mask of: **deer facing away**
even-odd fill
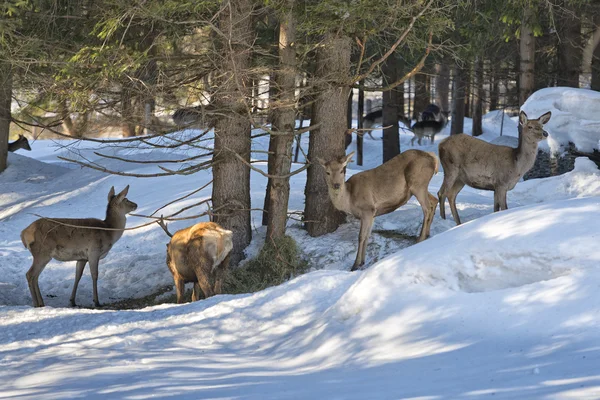
[[[101,220],[93,218],[77,219],[51,219],[41,218],[35,221],[21,232],[21,241],[33,256],[33,263],[26,275],[33,302],[33,307],[44,307],[44,302],[39,288],[38,279],[40,274],[51,259],[62,261],[77,261],[75,280],[70,302],[74,307],[77,287],[86,264],[89,262],[93,283],[93,299],[96,307],[100,307],[97,290],[98,268],[99,260],[104,258],[122,235],[126,224],[126,214],[136,209],[137,205],[126,198],[129,187],[128,185],[122,192],[116,195],[113,186],[108,195],[108,203],[105,220]]]
[[[200,289],[206,298],[222,293],[222,283],[229,264],[229,254],[233,248],[232,237],[232,231],[224,229],[216,223],[210,222],[199,223],[171,234],[168,230],[166,224],[161,220],[159,224],[171,238],[170,242],[167,246],[167,265],[173,276],[177,294],[177,300],[179,304],[183,303],[185,288],[185,283],[194,282],[192,301],[200,300]]]
[[[23,149],[31,152],[31,148],[29,144],[28,140],[25,136],[21,135],[20,134],[18,138],[15,142],[8,143],[8,151],[13,152],[18,151],[16,150]]]
[[[478,189],[494,191],[494,212],[507,209],[507,191],[512,190],[521,177],[532,168],[536,158],[539,142],[549,135],[542,127],[550,120],[551,112],[546,113],[537,119],[529,120],[526,114],[522,111],[519,117],[521,132],[519,136],[519,144],[517,148],[491,144],[479,139],[463,134],[454,135],[440,142],[439,147],[440,160],[444,169],[444,178],[443,183],[438,193],[441,217],[445,220],[445,199],[448,198],[453,218],[457,224],[461,223],[456,207],[456,196],[465,185]]]
[[[431,153],[418,150],[408,150],[395,157],[376,168],[358,173],[354,175],[345,181],[346,166],[355,152],[346,156],[327,162],[317,158],[317,160],[325,169],[329,195],[332,202],[336,209],[353,215],[361,221],[357,256],[352,268],[352,272],[364,264],[367,241],[370,236],[375,216],[391,213],[404,204],[414,195],[423,209],[424,218],[418,242],[428,238],[437,203],[437,198],[428,192],[428,184],[438,169],[437,157]]]

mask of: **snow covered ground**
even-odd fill
[[[164,204],[199,187],[210,180],[210,171],[184,176],[136,179],[83,169],[56,159],[74,149],[91,161],[101,160],[94,151],[136,159],[177,159],[182,152],[99,147],[89,143],[37,141],[31,153],[10,154],[10,167],[0,178],[0,398],[108,398],[329,399],[453,399],[457,398],[556,399],[600,399],[600,249],[596,247],[600,231],[600,172],[590,160],[578,158],[575,170],[562,176],[521,182],[508,196],[510,211],[492,214],[492,193],[465,188],[457,198],[464,225],[434,217],[431,239],[413,246],[423,215],[414,199],[395,213],[377,218],[367,252],[367,268],[362,272],[348,273],[356,253],[358,222],[351,220],[332,234],[312,239],[292,220],[288,228],[314,269],[283,285],[250,295],[224,295],[188,305],[165,304],[134,311],[121,311],[66,308],[75,271],[74,263],[51,262],[40,276],[40,287],[48,308],[33,309],[24,275],[32,259],[19,240],[19,232],[40,215],[57,217],[76,216],[103,217],[108,189],[132,185],[128,197],[139,205],[139,214],[150,214]],[[107,303],[131,297],[141,297],[173,284],[165,263],[166,236],[157,225],[126,232],[100,265],[99,292],[101,302]],[[351,173],[381,164],[381,141],[365,137],[365,166],[352,165]],[[292,178],[290,210],[303,210],[304,173]],[[498,141],[500,127],[500,114],[491,112],[484,118],[484,140]],[[252,206],[262,207],[266,178],[252,172]],[[158,168],[104,159],[103,165],[130,172],[154,173]],[[78,290],[77,303],[91,307],[91,279],[85,273]],[[248,250],[249,257],[259,249],[264,236],[259,213],[254,213],[254,239]],[[210,188],[162,211],[166,214],[210,196]],[[502,135],[516,137],[516,122],[505,117]],[[429,192],[436,193],[443,179],[442,171],[433,178]],[[436,144],[420,148],[437,152],[437,143],[448,134],[449,126],[436,139]],[[412,133],[402,134],[401,147],[408,150]],[[253,145],[257,151],[267,148],[264,138]],[[130,216],[128,227],[147,222]],[[174,230],[187,226],[190,222],[172,223]]]

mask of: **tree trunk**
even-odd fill
[[[435,83],[436,90],[435,103],[444,111],[449,111],[448,97],[449,93],[449,67],[443,60],[442,63],[436,64],[435,69],[436,74]]]
[[[123,137],[134,137],[136,134],[136,124],[134,120],[134,108],[132,92],[133,90],[130,84],[124,84],[122,88],[121,97],[121,111],[122,133]]]
[[[12,86],[12,69],[10,64],[6,63],[0,62],[0,173],[4,171],[7,167],[8,142],[9,138],[11,118]]]
[[[295,0],[288,0],[288,12],[281,19],[279,33],[279,45],[280,67],[275,76],[275,81],[278,89],[276,95],[276,106],[271,105],[273,110],[273,123],[272,128],[274,132],[281,132],[287,134],[271,136],[270,141],[274,143],[273,166],[273,175],[282,176],[290,173],[292,160],[292,147],[294,136],[290,134],[295,129],[295,110],[296,56],[294,44],[295,40],[295,21],[292,11]],[[285,235],[290,188],[289,177],[281,178],[270,178],[270,189],[268,210],[267,239],[275,241]]]
[[[596,27],[593,35],[584,52],[584,66],[588,64],[591,71],[591,89],[594,90],[600,91],[600,14],[594,15],[594,24]]]
[[[535,38],[533,32],[530,26],[534,10],[530,7],[526,6],[524,10],[523,21],[521,25],[520,48],[520,68],[519,91],[519,106],[521,106],[533,92],[535,82],[534,81]]]
[[[471,110],[472,112],[471,106],[472,100],[471,102],[472,92],[472,77],[471,70],[470,66],[463,68],[465,75],[464,79],[465,85],[465,95],[464,93],[465,101],[465,117],[472,118]]]
[[[413,115],[413,119],[417,119],[421,112],[423,112],[429,103],[430,95],[427,91],[427,87],[426,82],[427,82],[427,78],[424,72],[420,72],[415,75],[415,84],[414,91],[415,89],[414,100]]]
[[[352,88],[349,93],[349,94],[347,102],[347,124],[348,132],[351,132],[352,126],[352,122],[353,100],[353,93]],[[345,149],[349,148],[348,147],[352,142],[352,134],[351,133],[345,135]]]
[[[490,111],[498,109],[499,99],[499,80],[497,74],[498,70],[496,64],[495,66],[494,61],[492,61],[490,67],[490,80],[489,78],[490,84],[490,96],[489,109]]]
[[[315,76],[317,88],[315,101],[313,106],[312,125],[321,124],[311,132],[309,139],[309,160],[313,163],[308,170],[305,192],[306,198],[304,216],[308,233],[312,236],[318,236],[334,231],[344,219],[344,214],[336,210],[330,200],[323,168],[316,163],[317,156],[327,161],[344,155],[344,139],[346,127],[346,110],[348,94],[350,89],[346,84],[349,80],[351,48],[351,40],[347,37],[339,36],[330,33],[326,35],[323,45],[317,51],[316,69]]]
[[[358,94],[357,127],[359,130],[357,136],[357,165],[362,166],[363,164],[363,154],[364,132],[360,130],[364,128],[364,91],[362,88],[364,84],[364,79],[359,82],[360,89],[359,87]]]
[[[582,55],[581,18],[575,15],[577,9],[570,9],[566,2],[562,1],[562,6],[558,14],[558,20],[556,25],[559,29],[557,54],[558,56],[558,63],[557,86],[579,87],[579,79]],[[565,11],[562,7],[566,8]]]
[[[455,65],[453,73],[453,89],[452,112],[451,135],[462,133],[464,132],[465,102],[466,75],[466,71],[458,65]]]
[[[399,131],[398,117],[399,111],[397,105],[397,93],[394,89],[383,92],[382,105],[382,126],[387,128],[383,128],[383,163],[400,154]],[[396,81],[398,76],[395,57],[391,56],[384,61],[382,68],[382,73],[385,86]]]
[[[238,159],[236,155],[242,158],[248,164],[250,160],[251,140],[250,136],[251,128],[245,101],[249,96],[247,72],[250,64],[251,48],[254,35],[252,28],[252,2],[248,0],[232,0],[223,4],[219,19],[220,30],[225,36],[222,45],[223,62],[218,91],[215,95],[215,103],[222,115],[215,123],[215,139],[214,143],[212,200],[215,212],[214,221],[225,228],[233,231],[233,249],[231,253],[231,261],[234,266],[243,259],[243,251],[250,242],[251,238],[250,211],[250,170],[247,164]]]
[[[483,61],[482,57],[477,57],[474,66],[473,94],[472,111],[473,124],[472,131],[472,136],[479,136],[483,133],[482,126],[483,102],[484,93],[483,84]]]
[[[406,116],[405,112],[404,89],[404,82],[394,88],[396,99],[397,108],[399,113],[402,117]],[[398,57],[395,57],[396,64],[396,77],[400,77],[404,75],[404,69],[405,67],[404,60]]]

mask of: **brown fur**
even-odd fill
[[[326,163],[321,160],[317,160],[325,168],[330,198],[333,204],[337,209],[353,215],[361,220],[358,251],[352,271],[364,264],[367,240],[370,236],[374,219],[377,216],[390,213],[405,204],[414,194],[423,209],[424,219],[418,241],[426,239],[429,235],[431,225],[437,204],[437,199],[428,190],[429,182],[438,169],[437,157],[433,154],[419,150],[408,150],[395,157],[378,167],[354,175],[344,183],[346,167],[353,154]]]
[[[178,231],[173,235],[170,242],[167,246],[167,265],[173,275],[175,285],[177,293],[177,302],[182,304],[183,300],[185,283],[194,282],[192,301],[200,300],[200,288],[206,298],[222,293],[222,285],[225,273],[229,265],[229,254],[232,248],[232,232],[221,228],[218,224],[211,222],[200,223]]]
[[[448,198],[453,217],[457,224],[461,223],[456,207],[456,196],[465,185],[478,189],[494,191],[494,212],[508,208],[506,199],[507,191],[512,190],[516,184],[526,172],[530,170],[536,159],[539,143],[547,134],[543,129],[543,125],[548,122],[551,116],[549,112],[534,120],[529,120],[523,111],[520,116],[521,131],[518,148],[491,144],[479,139],[464,134],[454,135],[440,142],[439,149],[439,156],[444,169],[444,181],[438,193],[441,217],[445,220],[445,199]]]
[[[59,261],[77,261],[75,282],[70,300],[71,305],[75,306],[75,298],[78,284],[85,266],[89,261],[93,284],[93,292],[94,304],[99,307],[97,288],[98,268],[99,260],[104,258],[122,235],[126,222],[126,214],[136,209],[137,205],[125,198],[129,185],[122,192],[115,196],[114,186],[109,193],[107,210],[105,219],[101,220],[93,218],[81,219],[48,219],[44,218],[38,219],[21,232],[21,240],[23,244],[33,255],[33,263],[26,275],[32,297],[34,307],[44,307],[44,302],[38,284],[38,278],[49,261],[54,258]],[[79,227],[107,228],[112,230],[91,229]]]

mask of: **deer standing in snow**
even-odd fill
[[[354,271],[364,264],[365,260],[366,245],[370,236],[375,216],[391,213],[404,204],[414,195],[422,207],[424,218],[419,237],[417,243],[429,237],[431,225],[437,204],[437,198],[428,192],[428,185],[433,176],[438,170],[438,163],[435,154],[417,150],[408,150],[395,157],[378,167],[355,174],[345,182],[346,166],[353,156],[353,152],[346,156],[326,162],[318,158],[316,159],[325,169],[329,195],[334,207],[339,210],[353,215],[361,220],[357,257],[351,270]]]
[[[167,265],[173,276],[177,294],[177,303],[183,303],[185,287],[185,283],[194,282],[192,301],[200,300],[200,289],[206,298],[222,293],[222,283],[229,264],[229,254],[233,248],[232,237],[232,231],[224,229],[214,222],[203,222],[178,231],[174,235],[169,232],[162,218],[158,223],[171,238],[170,242],[167,246]]]
[[[93,283],[93,299],[96,307],[100,307],[97,288],[98,270],[99,260],[104,258],[122,235],[126,224],[126,214],[136,209],[137,205],[126,198],[129,189],[128,185],[122,192],[116,195],[113,186],[108,195],[108,203],[105,220],[101,220],[93,218],[77,219],[68,219],[64,218],[56,219],[41,218],[35,221],[21,232],[21,238],[23,245],[33,254],[33,263],[26,275],[33,302],[33,307],[44,307],[44,302],[39,288],[38,279],[40,274],[51,259],[62,261],[77,261],[75,281],[70,301],[72,306],[76,306],[75,300],[77,288],[85,266],[89,262]]]
[[[478,189],[494,191],[494,212],[507,209],[507,192],[512,189],[525,173],[531,169],[534,164],[537,155],[539,142],[549,135],[542,127],[551,119],[551,112],[547,112],[537,119],[530,120],[522,110],[519,117],[520,127],[519,144],[517,148],[491,144],[482,140],[463,134],[453,135],[439,143],[439,157],[444,170],[444,181],[438,193],[440,208],[440,216],[445,220],[445,199],[448,198],[453,218],[457,224],[461,223],[456,207],[456,196],[465,185]]]
[[[31,152],[31,148],[29,144],[28,140],[25,136],[21,135],[20,134],[18,138],[15,142],[8,143],[8,151],[13,152],[18,151],[16,150],[23,149]]]

